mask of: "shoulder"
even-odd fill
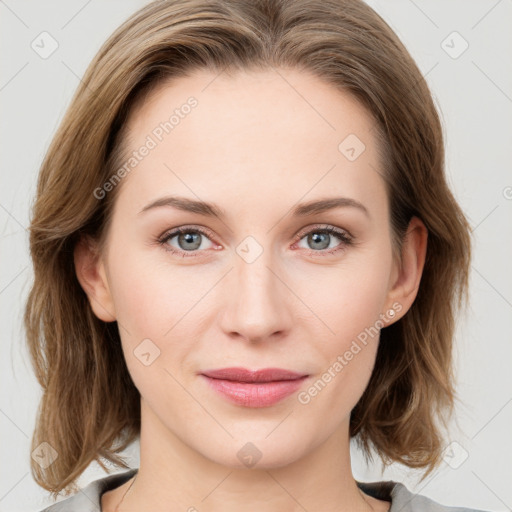
[[[74,495],[47,507],[39,512],[99,512],[101,509],[101,495],[105,492],[121,485],[132,477],[137,471],[137,469],[131,469],[121,473],[113,474],[93,481]]]
[[[379,482],[357,482],[358,487],[365,493],[378,499],[386,500],[391,502],[389,512],[483,512],[487,512],[480,509],[461,507],[446,506],[439,503],[428,497],[413,493],[403,483],[392,481],[383,481]]]

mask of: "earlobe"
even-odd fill
[[[426,258],[428,231],[423,222],[417,217],[413,217],[410,222],[405,236],[403,241],[401,253],[401,261],[398,267],[395,280],[388,294],[388,302],[390,306],[397,303],[401,305],[400,312],[393,306],[397,314],[393,318],[392,323],[405,315],[413,303],[416,297],[418,292]]]
[[[104,263],[97,250],[95,243],[87,237],[83,237],[77,243],[74,249],[74,262],[76,275],[80,284],[87,296],[92,309],[95,315],[101,320],[107,322],[111,322],[116,320],[115,310],[105,270]]]

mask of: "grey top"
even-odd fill
[[[403,484],[392,481],[368,482],[356,482],[359,488],[366,494],[378,499],[390,501],[391,505],[389,512],[486,512],[481,510],[458,507],[450,507],[444,506],[426,497],[412,493]],[[113,474],[93,481],[78,493],[46,508],[39,512],[101,512],[101,495],[105,492],[120,486],[137,473],[138,469],[132,469],[121,473]]]

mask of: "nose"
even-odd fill
[[[221,316],[221,327],[228,336],[245,340],[252,343],[258,343],[286,335],[291,329],[293,317],[290,306],[293,295],[286,283],[286,276],[282,266],[277,265],[273,262],[269,251],[264,251],[255,261],[249,262],[237,255],[235,259],[234,268],[224,280],[223,293],[226,298]]]

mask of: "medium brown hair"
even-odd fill
[[[123,355],[117,322],[103,323],[94,314],[76,276],[73,258],[74,245],[84,234],[104,241],[119,185],[99,200],[93,193],[113,176],[121,161],[124,126],[138,98],[163,81],[203,68],[217,72],[249,69],[292,68],[311,72],[326,82],[352,96],[372,115],[383,158],[381,173],[386,181],[394,249],[399,248],[411,217],[418,216],[429,230],[426,260],[417,298],[405,316],[382,331],[374,370],[366,390],[350,415],[350,432],[369,459],[374,448],[386,465],[396,461],[413,468],[427,468],[427,475],[440,463],[443,445],[440,425],[446,428],[456,397],[453,384],[452,349],[456,313],[467,297],[470,244],[470,227],[447,185],[444,172],[444,148],[442,127],[429,88],[413,59],[387,23],[362,0],[175,0],[152,2],[131,16],[105,43],[88,68],[41,165],[30,229],[30,247],[35,279],[26,304],[25,326],[32,363],[43,390],[31,449],[46,441],[58,452],[58,457],[46,470],[31,459],[32,474],[39,485],[56,495],[63,489],[77,490],[75,481],[94,459],[106,470],[101,458],[127,469],[120,454],[140,433],[140,396],[128,372]]]

